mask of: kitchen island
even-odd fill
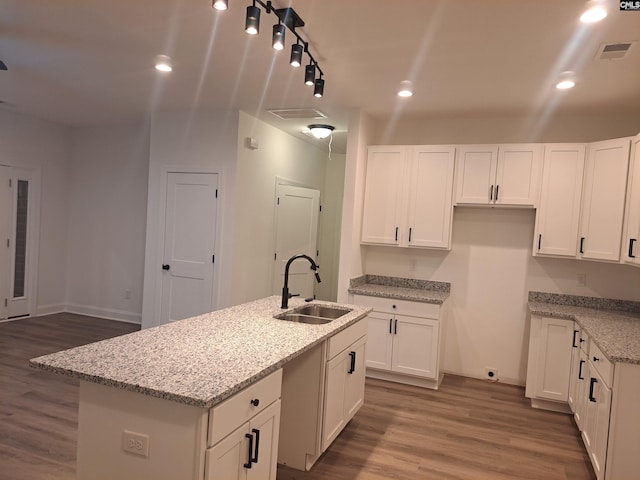
[[[351,380],[360,377],[358,351],[364,349],[367,325],[361,321],[369,312],[368,308],[349,305],[330,305],[351,311],[327,324],[311,325],[275,319],[274,315],[281,313],[280,298],[275,296],[127,335],[33,359],[31,366],[80,379],[77,477],[81,479],[120,478],[189,479],[229,478],[230,458],[236,455],[236,477],[275,478],[275,456],[279,456],[280,404],[282,400],[282,434],[288,436],[296,434],[285,405],[297,405],[291,392],[318,397],[308,409],[296,409],[291,416],[307,418],[307,423],[316,426],[314,451],[307,452],[310,460],[304,468],[309,467],[328,445],[324,440],[329,427],[326,412],[332,413],[333,405],[344,406],[350,395],[363,391],[363,380],[356,385]],[[329,364],[342,364],[345,357],[348,377],[342,383],[330,371]],[[226,450],[221,461],[219,445],[237,438],[241,439]],[[291,310],[306,304],[303,300],[291,299]],[[272,462],[258,461],[270,456]]]

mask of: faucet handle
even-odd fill
[[[297,294],[293,294],[289,293],[289,298],[300,296],[300,294],[296,293]]]

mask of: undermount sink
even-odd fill
[[[294,322],[310,324],[323,324],[328,323],[335,319],[339,318],[347,313],[351,312],[351,309],[334,307],[326,305],[310,304],[277,315],[273,318]]]

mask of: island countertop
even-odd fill
[[[294,358],[366,316],[372,309],[360,306],[314,301],[319,304],[324,303],[352,309],[349,313],[326,324],[311,325],[275,319],[274,315],[282,313],[279,295],[220,310],[183,320],[36,358],[29,360],[32,367],[66,375],[79,379],[204,408],[210,408],[263,377],[276,370]],[[303,299],[290,299],[290,309],[304,305]]]

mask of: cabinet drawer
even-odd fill
[[[441,305],[436,304],[410,301],[368,296],[364,295],[353,295],[353,303],[359,305],[367,306],[373,308],[376,312],[393,313],[425,317],[435,319],[439,318]]]
[[[208,430],[208,446],[211,447],[252,417],[262,411],[281,396],[282,369],[280,369],[242,390],[210,410],[210,414]],[[257,405],[252,404],[253,400],[258,400]]]
[[[608,360],[594,341],[590,337],[589,342],[589,361],[594,366],[601,376],[603,381],[610,387],[612,386],[613,378],[613,363]]]
[[[328,360],[332,359],[338,354],[362,337],[367,334],[367,323],[366,319],[363,319],[341,331],[328,339]]]

